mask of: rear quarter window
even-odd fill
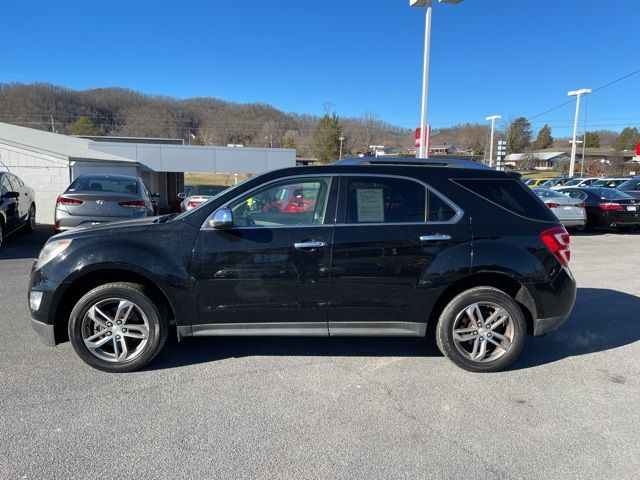
[[[485,179],[453,179],[454,182],[478,196],[500,208],[522,217],[539,221],[547,221],[556,222],[557,220],[553,214],[543,202],[520,180],[512,179],[489,178]]]

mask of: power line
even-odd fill
[[[639,69],[627,74],[597,88],[592,90],[591,95],[618,82],[630,77],[636,74],[640,73],[640,69]],[[534,116],[528,118],[529,121],[561,108],[576,101],[575,99],[571,99],[559,105]]]

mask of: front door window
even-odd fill
[[[323,225],[330,183],[330,177],[315,177],[311,179],[290,179],[285,181],[274,183],[250,193],[230,204],[235,227],[270,227]]]

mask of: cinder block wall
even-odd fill
[[[36,199],[36,218],[38,223],[54,224],[54,217],[55,203],[57,196],[65,190],[70,182],[69,166],[66,160],[43,154],[30,152],[4,145],[0,145],[0,169],[7,170],[21,178],[26,184],[34,190]]]

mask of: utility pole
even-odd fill
[[[339,138],[340,143],[339,154],[339,160],[342,160],[343,148],[343,142],[345,139],[343,135],[342,134]]]
[[[581,96],[589,94],[592,92],[590,89],[579,89],[581,90],[572,91],[568,92],[568,96],[576,96],[576,106],[573,131],[571,155],[569,171],[569,177],[573,177],[575,169],[575,161],[577,144],[576,142],[578,122],[580,101]]]

